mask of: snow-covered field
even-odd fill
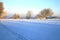
[[[14,22],[15,23],[26,22],[38,23],[42,23],[51,24],[60,24],[60,19],[49,19],[45,20],[35,19],[0,19],[2,23],[7,22]]]
[[[55,19],[49,20],[51,19],[46,20],[42,20],[36,19],[32,20],[34,19],[0,19],[0,40],[60,40],[60,19]]]

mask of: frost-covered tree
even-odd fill
[[[28,11],[26,17],[28,19],[30,19],[31,18],[32,12],[30,11]]]
[[[4,3],[0,2],[0,19],[1,17],[1,16],[3,12],[3,4]]]
[[[7,13],[6,12],[2,12],[2,14],[0,16],[1,19],[4,19],[7,15]]]

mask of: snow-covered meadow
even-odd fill
[[[0,19],[0,40],[60,40],[60,19],[50,19],[46,20],[34,19]]]

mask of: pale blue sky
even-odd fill
[[[29,10],[33,11],[34,14],[36,14],[40,11],[45,8],[51,8],[55,13],[55,15],[60,15],[59,12],[60,14],[60,0],[2,0],[0,1],[4,2],[4,7],[7,12],[9,12],[16,13],[14,12],[19,13],[25,13]]]

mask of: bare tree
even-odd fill
[[[53,13],[51,9],[44,9],[41,11],[41,15],[46,16],[52,16]]]
[[[20,19],[20,15],[15,13],[11,18],[16,19]]]
[[[27,14],[26,18],[28,19],[32,18],[31,17],[32,12],[30,11],[28,11]]]
[[[41,19],[41,18],[45,18],[45,20],[48,16],[52,16],[53,14],[52,10],[48,8],[49,9],[44,9],[36,16]]]

